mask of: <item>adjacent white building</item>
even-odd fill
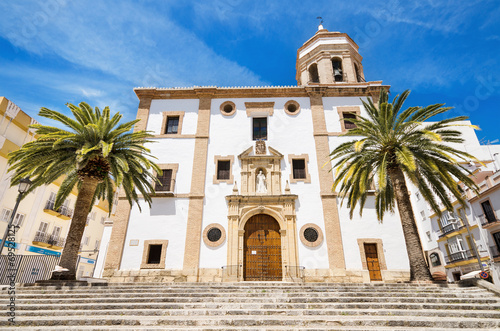
[[[500,244],[500,222],[497,213],[500,209],[500,171],[500,145],[480,145],[474,130],[468,121],[462,126],[458,127],[466,141],[462,144],[453,144],[455,148],[465,151],[475,156],[481,162],[472,162],[463,165],[473,173],[472,178],[480,189],[478,196],[468,188],[465,193],[466,201],[466,206],[459,204],[457,200],[451,196],[454,208],[453,212],[445,211],[444,205],[439,204],[443,213],[440,218],[421,197],[419,192],[413,187],[411,197],[422,243],[432,273],[441,272],[445,274],[448,281],[458,281],[463,275],[480,270],[480,263],[490,274],[494,283],[500,284],[500,256],[499,252]]]
[[[18,226],[13,241],[6,240],[7,244],[13,247],[16,257],[16,268],[18,275],[18,281],[26,281],[25,275],[33,275],[33,280],[49,271],[47,261],[40,259],[26,259],[29,263],[24,262],[22,256],[60,256],[62,251],[69,228],[77,195],[76,187],[59,209],[54,209],[55,197],[64,178],[60,178],[49,185],[39,187],[34,191],[26,196],[20,203],[14,219],[13,225]],[[0,234],[4,234],[13,211],[18,193],[18,186],[10,187],[11,174],[8,170],[8,153],[17,150],[24,144],[36,139],[34,129],[29,128],[29,124],[36,124],[35,120],[29,116],[11,101],[4,97],[0,97]],[[92,208],[81,244],[78,263],[77,278],[84,278],[93,276],[105,222],[108,218],[109,210],[106,201],[100,201]],[[5,268],[0,268],[0,282],[6,283]],[[7,246],[3,251],[2,255],[8,254]],[[0,261],[6,263],[6,259]]]

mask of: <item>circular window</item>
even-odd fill
[[[284,107],[285,112],[290,115],[296,115],[298,114],[300,110],[300,106],[296,101],[292,100],[291,100],[287,102]]]
[[[308,223],[303,226],[302,227],[300,231],[300,238],[302,243],[306,246],[311,247],[315,247],[319,246],[322,242],[323,241],[323,237],[322,230],[317,225],[312,223]]]
[[[225,101],[227,102],[222,103],[220,107],[220,110],[223,115],[228,116],[229,116],[235,113],[236,109],[236,107],[234,103],[230,101]]]
[[[216,242],[222,237],[222,233],[220,229],[214,227],[209,230],[207,234],[207,237],[210,242]]]
[[[318,233],[314,228],[310,227],[304,230],[304,238],[309,242],[313,243],[317,241],[318,239]]]
[[[225,231],[221,224],[215,223],[213,223],[208,225],[205,229],[203,233],[203,239],[206,245],[211,247],[215,247],[219,246],[224,242],[225,238]]]

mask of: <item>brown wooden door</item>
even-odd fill
[[[371,281],[381,281],[382,279],[380,268],[379,260],[378,257],[376,244],[364,244],[365,253],[366,259]]]
[[[248,220],[245,226],[244,243],[244,279],[248,281],[282,281],[281,241],[280,228],[278,223],[272,216],[261,214],[254,216]]]

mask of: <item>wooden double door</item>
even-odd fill
[[[273,217],[263,214],[259,214],[250,218],[245,225],[244,242],[244,280],[249,281],[282,281],[282,275],[281,237],[279,223]]]

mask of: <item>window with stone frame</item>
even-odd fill
[[[267,140],[267,117],[253,117],[253,140]]]
[[[179,116],[168,116],[166,125],[165,134],[176,134],[178,133],[179,121]]]
[[[298,182],[311,183],[311,176],[308,170],[308,166],[309,158],[308,154],[302,154],[298,155],[290,154],[288,158],[290,166],[290,170],[289,183],[296,183]]]
[[[144,243],[143,256],[140,268],[143,269],[165,269],[166,252],[168,244],[168,240],[145,240]]]
[[[162,173],[161,174],[157,174],[157,179],[158,179],[160,183],[156,182],[155,187],[155,191],[162,192],[168,192],[172,190],[172,173],[173,173],[172,169],[162,169]]]
[[[231,163],[229,160],[218,160],[217,165],[217,179],[220,180],[228,180],[230,179],[230,175]]]
[[[293,159],[292,162],[293,174],[293,178],[296,179],[306,179],[306,175],[305,160],[303,159]]]
[[[356,128],[356,124],[355,124],[347,119],[356,119],[356,115],[352,113],[348,113],[347,112],[343,113],[344,124],[344,128],[347,130],[348,130]]]

